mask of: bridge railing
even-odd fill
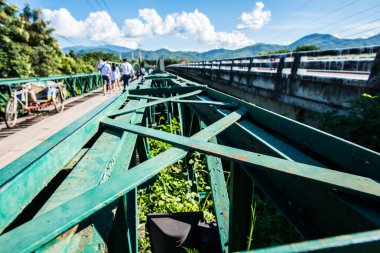
[[[67,91],[66,94],[67,97],[73,97],[88,92],[97,88],[102,84],[102,80],[99,73],[87,73],[83,74],[63,75],[54,75],[46,77],[19,78],[0,79],[0,107],[2,112],[7,101],[10,96],[13,89],[19,89],[23,84],[31,82],[42,82],[49,81],[62,82]]]
[[[213,72],[217,71],[226,72],[234,72],[253,73],[259,75],[272,75],[278,77],[290,77],[294,78],[321,77],[348,78],[352,80],[365,81],[376,75],[378,71],[374,63],[379,61],[380,46],[370,46],[372,47],[353,48],[333,50],[308,51],[304,52],[295,52],[280,54],[263,55],[252,57],[206,61],[192,62],[169,65],[168,68],[177,68],[200,69],[205,70],[205,74],[212,76]]]

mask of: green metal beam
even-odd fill
[[[331,187],[336,187],[346,191],[352,191],[376,198],[380,197],[380,183],[372,179],[329,169],[286,160],[274,157],[226,146],[193,139],[139,126],[128,124],[123,124],[110,119],[105,119],[101,123],[113,128],[131,132],[170,143],[182,148],[194,150],[211,155],[248,165],[258,166],[258,168],[273,170],[278,172],[301,177],[328,185]]]
[[[200,85],[199,86],[183,87],[172,87],[152,88],[144,88],[132,90],[129,90],[129,94],[132,95],[150,95],[154,96],[157,95],[176,94],[183,94],[199,90],[203,90],[205,87]],[[151,81],[153,80],[148,80]]]
[[[119,156],[124,157],[124,153],[120,153],[120,149],[126,144],[122,140],[122,134],[106,130],[99,137],[89,150],[83,159],[77,164],[73,170],[59,187],[53,194],[38,213],[37,216],[41,214],[90,189],[109,179],[115,167],[115,161]],[[112,218],[108,215],[105,217],[93,217],[95,227],[104,227],[103,231],[98,231],[93,225],[78,231],[79,224],[38,250],[38,252],[53,251],[58,249],[71,252],[77,252],[87,249],[93,249],[94,245],[99,249],[107,249],[104,233],[108,234],[112,224]],[[124,122],[129,122],[134,118],[134,114],[129,114],[116,119]],[[138,101],[131,101],[126,107],[133,107],[140,103]],[[129,162],[124,164],[117,169],[129,168],[130,159]],[[129,142],[128,146],[134,149],[134,143]],[[140,123],[143,117],[141,117],[136,123]],[[129,133],[124,133],[124,135],[136,135]],[[85,240],[80,238],[88,238]]]
[[[194,100],[185,100],[171,99],[170,102],[179,103],[199,104],[211,105],[229,107],[236,107],[234,104],[230,103],[214,101],[210,101]],[[163,98],[157,97],[146,96],[136,95],[129,95],[128,98],[137,98],[141,99],[158,100]]]
[[[145,96],[143,95],[132,95],[130,94],[129,93],[128,98],[134,98],[143,99],[154,100],[158,100],[163,98],[161,97]]]
[[[371,231],[338,236],[321,239],[314,240],[273,247],[262,249],[253,250],[247,252],[254,253],[287,253],[300,252],[298,253],[307,252],[330,252],[339,253],[356,252],[377,253],[379,252],[380,244],[380,230],[375,230]]]
[[[234,97],[207,87],[204,93],[213,100],[233,103],[247,110],[250,118],[263,125],[268,129],[273,131],[280,136],[288,140],[301,146],[303,150],[311,151],[340,166],[346,172],[368,177],[379,180],[380,174],[378,169],[380,166],[380,153],[368,149],[343,139],[280,115],[268,110],[235,98]]]
[[[79,119],[45,141],[13,162],[1,169],[0,180],[0,193],[2,197],[0,199],[0,206],[8,206],[0,209],[0,232],[4,230],[17,216],[49,182],[59,171],[64,165],[68,163],[71,159],[82,147],[77,143],[86,143],[97,132],[100,120],[107,116],[106,114],[117,109],[124,103],[127,95],[116,98],[112,98],[96,108],[85,116]],[[21,191],[19,189],[29,189]],[[17,194],[18,198],[14,198]]]
[[[221,159],[213,156],[207,155],[206,157],[207,163],[208,173],[209,171],[210,182],[215,211],[221,243],[221,247],[223,252],[228,252],[229,238],[229,209],[230,203],[223,171],[223,168]],[[218,143],[214,136],[210,141],[213,143]]]
[[[162,170],[167,167],[186,156],[187,151],[177,148],[172,148],[164,152],[129,170],[124,174],[117,178],[112,178],[108,181],[80,195],[20,226],[0,236],[0,252],[4,253],[9,252],[27,252],[34,251],[54,238],[83,220],[127,193],[154,176]],[[245,111],[240,111],[233,113],[218,121],[196,134],[191,138],[198,139],[209,140],[239,119]]]
[[[118,112],[110,114],[109,117],[112,117],[121,115],[129,113],[141,108],[143,108],[155,105],[166,102],[170,101],[172,99],[176,99],[193,96],[201,93],[203,91],[201,90],[197,90],[192,92],[176,96],[175,97],[165,98],[151,102],[145,104],[134,108],[128,109],[123,109],[118,111]]]

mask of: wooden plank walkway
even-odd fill
[[[75,105],[68,104],[64,111],[58,114],[52,113],[48,113],[48,116],[42,115],[42,120],[35,122],[33,123],[34,118],[26,119],[33,122],[26,124],[23,128],[16,129],[19,130],[9,135],[4,138],[0,139],[0,169],[35,147],[68,125],[92,110],[94,108],[110,99],[114,96],[118,96],[120,93],[104,96],[102,93],[96,92],[97,93],[82,99],[85,100],[79,103],[71,103]],[[2,131],[10,131],[12,130],[2,129]]]

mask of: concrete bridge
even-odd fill
[[[373,47],[354,48],[334,50],[299,52],[232,59],[184,63],[167,66],[167,70],[180,76],[200,82],[237,97],[256,104],[265,108],[298,120],[303,120],[308,113],[318,113],[330,110],[337,110],[345,114],[351,106],[349,102],[364,93],[375,94],[380,92],[380,46]]]

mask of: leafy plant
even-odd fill
[[[342,115],[335,111],[326,112],[314,117],[319,123],[319,127],[323,130],[373,150],[380,152],[380,99],[379,95],[375,96],[372,96],[368,94],[364,94],[356,100],[351,101],[352,109],[347,115]]]
[[[147,222],[146,218],[148,213],[166,213],[189,212],[203,211],[204,215],[207,220],[215,220],[215,216],[212,214],[213,210],[213,201],[208,197],[202,201],[199,196],[198,192],[210,191],[207,174],[205,156],[198,152],[194,152],[189,155],[187,165],[184,159],[179,161],[173,165],[166,168],[158,174],[157,179],[147,187],[138,190],[139,228],[139,248],[145,252],[149,252],[149,240],[143,224]],[[171,120],[171,125],[164,117],[160,117],[157,128],[163,131],[180,133],[180,126],[179,121],[176,117]],[[150,157],[154,157],[173,146],[169,144],[152,139],[148,139],[150,150]],[[195,177],[190,176],[188,171],[194,171]],[[189,165],[193,170],[186,169]]]
[[[297,52],[304,51],[309,51],[320,50],[320,47],[319,46],[311,45],[299,45],[301,46],[297,46],[295,51]]]
[[[252,235],[252,239],[255,243],[254,247],[258,248],[279,245],[296,242],[301,240],[301,237],[283,215],[264,194],[257,186],[255,186],[253,198],[253,202],[255,203],[254,210],[254,216],[259,218],[255,218],[253,226],[251,224],[251,229],[253,229]]]
[[[250,250],[251,249],[251,245],[253,240],[253,232],[255,224],[256,218],[256,202],[253,208],[252,204],[251,207],[251,217],[252,215],[251,219],[250,234],[249,233],[248,241],[247,250]]]

